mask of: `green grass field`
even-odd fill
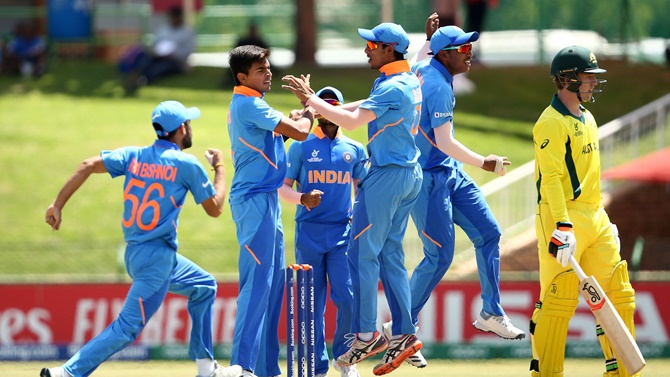
[[[404,365],[391,373],[390,377],[444,377],[448,376],[469,377],[510,377],[529,376],[528,367],[530,361],[521,359],[495,359],[493,360],[429,360],[429,365],[422,369],[416,369],[408,365]],[[195,374],[196,370],[193,362],[176,361],[161,361],[129,362],[111,361],[103,364],[92,376],[99,377],[142,377],[191,376]],[[598,359],[567,359],[565,367],[564,375],[578,377],[601,376],[604,369],[603,361]],[[53,362],[0,362],[0,374],[15,377],[37,377],[42,367],[59,365]],[[641,373],[645,376],[665,376],[670,366],[670,360],[664,359],[652,359],[647,361],[647,365]],[[364,361],[357,366],[362,377],[373,377],[372,369],[375,363],[371,361]],[[328,373],[328,377],[339,377],[340,373],[330,369]],[[281,364],[284,369],[286,364]]]
[[[144,88],[134,97],[123,96],[121,76],[116,73],[113,65],[99,62],[60,61],[52,63],[48,75],[37,81],[0,76],[0,123],[5,141],[0,151],[0,165],[4,170],[0,180],[0,224],[3,236],[0,240],[0,278],[7,280],[43,280],[45,272],[56,273],[70,280],[73,275],[124,277],[117,264],[117,250],[123,243],[119,223],[121,214],[122,180],[103,175],[91,177],[65,208],[62,229],[55,234],[43,221],[44,212],[64,182],[82,160],[104,149],[112,149],[126,145],[146,145],[152,143],[155,135],[150,125],[150,112],[162,100],[173,99],[201,108],[203,116],[194,122],[194,147],[187,151],[206,163],[203,154],[207,147],[217,147],[225,152],[228,183],[233,174],[226,122],[231,91],[221,89],[219,84],[225,72],[221,69],[198,67],[185,76],[166,79],[154,86]],[[515,168],[532,159],[531,132],[534,120],[549,102],[553,91],[546,67],[494,68],[475,67],[468,77],[478,86],[475,94],[458,98],[455,117],[456,137],[480,154],[494,153],[508,156]],[[179,230],[180,252],[219,276],[234,276],[237,269],[237,246],[232,220],[227,205],[223,217],[210,219],[188,198],[182,212]],[[609,85],[597,104],[588,105],[601,124],[633,110],[666,93],[670,83],[670,71],[651,65],[630,65],[624,62],[601,62],[608,70]],[[364,68],[307,68],[282,69],[282,73],[311,73],[313,86],[335,85],[344,92],[346,100],[366,98],[377,72]],[[286,111],[299,106],[293,95],[281,88],[280,78],[276,76],[266,99],[273,107]],[[294,207],[285,205],[283,214],[288,260],[292,259]],[[467,169],[480,185],[496,176],[479,169]],[[366,141],[366,131],[364,127],[348,135],[362,142]]]

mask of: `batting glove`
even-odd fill
[[[557,229],[553,231],[551,240],[549,244],[549,251],[563,267],[567,267],[569,264],[570,255],[574,255],[576,247],[576,239],[573,232],[571,224],[564,223],[560,223]]]

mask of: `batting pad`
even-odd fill
[[[548,377],[559,377],[563,376],[566,343],[569,321],[574,315],[578,302],[579,295],[578,290],[579,281],[573,271],[567,271],[558,275],[552,282],[540,305],[536,307],[531,320],[534,325],[531,334],[531,340],[534,358],[538,361],[537,365],[539,376]]]
[[[606,293],[608,297],[632,335],[635,336],[634,322],[635,298],[635,292],[630,283],[627,268],[627,261],[621,261],[614,267],[609,289]],[[617,358],[615,353],[607,336],[598,325],[597,330],[598,338],[606,360],[606,372],[602,375],[605,377],[615,376],[624,377],[639,376],[639,373],[634,375],[629,374],[625,367],[622,363],[617,363]]]

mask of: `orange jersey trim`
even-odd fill
[[[409,63],[407,60],[398,60],[387,64],[383,66],[379,69],[380,72],[387,75],[391,75],[400,73],[409,72],[411,71]]]
[[[389,127],[395,126],[399,124],[404,121],[404,117],[398,121],[394,123],[385,125],[384,127],[377,132],[368,140],[368,144],[372,142],[378,135],[384,131]]]
[[[372,224],[370,224],[359,233],[354,237],[354,240],[358,239],[360,236],[372,227]]]
[[[427,140],[432,146],[438,149],[440,149],[439,148],[436,143],[433,142],[429,137],[425,131],[419,126],[417,128],[421,133]]]
[[[255,253],[252,251],[248,245],[245,245],[246,250],[249,252],[259,266],[261,264],[260,260],[256,257]]]
[[[278,169],[275,163],[272,162],[267,155],[265,155],[263,151],[253,146],[248,143],[243,139],[241,138],[242,137],[238,138],[242,143],[251,149],[257,152],[272,166],[276,169]]]
[[[239,85],[240,86],[235,86],[233,90],[233,94],[238,94],[250,97],[262,97],[261,93],[251,88],[245,86]]]
[[[425,233],[426,232],[422,230],[422,232],[421,233],[433,243],[439,247],[440,247],[441,249],[442,245],[433,239]]]

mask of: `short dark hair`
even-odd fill
[[[240,84],[236,74],[240,73],[249,74],[252,65],[257,62],[261,62],[270,56],[270,52],[268,49],[253,45],[244,45],[234,48],[229,54],[229,65],[236,85]]]
[[[170,132],[166,134],[162,134],[165,132],[163,128],[159,123],[155,122],[153,123],[152,124],[154,129],[161,132],[160,136],[157,132],[157,138],[161,140],[169,140],[176,134],[179,129],[179,127],[171,132]]]

